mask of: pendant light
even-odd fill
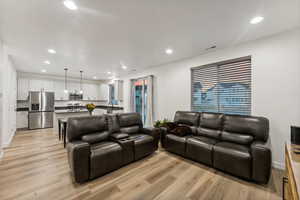
[[[67,86],[67,74],[68,68],[64,68],[65,72],[65,87],[64,92],[67,93],[68,93]]]
[[[82,84],[82,80],[83,72],[81,69],[80,74],[80,94],[83,94]]]

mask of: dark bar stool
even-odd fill
[[[64,149],[66,146],[66,140],[67,126],[67,119],[61,119],[62,129],[62,140],[63,138]]]
[[[64,118],[59,118],[58,121],[58,132],[59,140],[61,140],[62,136],[62,131],[61,128],[62,130],[61,124],[61,120]]]
[[[66,147],[66,140],[67,124],[67,119],[61,118],[59,119],[58,120],[59,137],[59,140],[63,139],[61,140],[63,140],[64,148]]]

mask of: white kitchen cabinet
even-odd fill
[[[49,92],[54,92],[54,81],[48,80],[34,79],[30,79],[29,82],[29,91],[39,91],[43,90]]]
[[[17,100],[27,100],[29,91],[29,80],[24,78],[19,78],[18,81],[17,96]]]
[[[23,128],[28,128],[28,112],[26,111],[20,111],[18,112],[17,113],[16,119],[17,127],[18,129]]]
[[[103,100],[108,101],[109,97],[109,85],[107,84],[100,84],[99,87],[98,98],[99,100]]]
[[[65,88],[64,82],[62,81],[54,81],[54,88],[55,96],[55,100],[68,100],[68,94],[64,92]]]
[[[84,83],[83,86],[83,99],[86,100],[98,100],[98,96],[99,90],[98,86],[96,84]]]
[[[41,90],[43,86],[43,81],[38,79],[33,79],[29,80],[29,91],[41,91]]]
[[[71,93],[75,93],[79,94],[80,90],[80,83],[76,82],[68,82],[68,91]]]
[[[54,81],[48,80],[42,80],[42,90],[49,92],[54,92]]]

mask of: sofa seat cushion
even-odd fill
[[[190,135],[192,134],[192,130],[189,126],[183,125],[179,125],[174,128],[175,129],[170,130],[170,134],[171,133],[175,135],[183,137],[182,136]]]
[[[234,133],[223,131],[221,137],[223,141],[226,141],[235,143],[244,145],[248,145],[253,142],[253,136],[244,134]]]
[[[102,143],[98,143],[91,146],[90,165],[90,178],[92,179],[105,174],[106,173],[119,168],[122,164],[122,150],[121,146],[117,143],[113,142],[100,142]]]
[[[93,144],[98,143],[102,141],[107,140],[109,136],[109,132],[107,131],[102,131],[104,132],[100,132],[84,135],[81,137],[81,140],[90,144]]]
[[[200,128],[197,128],[197,135],[204,136],[204,137],[208,137],[218,139],[220,139],[221,133],[221,131],[219,130],[207,128],[198,127]]]
[[[152,153],[156,150],[156,146],[154,143],[154,138],[151,136],[146,134],[138,133],[130,136],[130,140],[131,138],[134,142],[134,154],[135,160],[141,159],[142,158]]]
[[[232,174],[243,178],[250,179],[251,177],[251,173],[252,163],[250,151],[249,147],[247,146],[242,145],[233,143],[225,142],[221,142],[214,145],[213,150],[213,166],[216,168]]]
[[[191,136],[186,136],[182,137],[171,134],[167,134],[165,137],[164,145],[166,150],[180,155],[185,156],[186,144],[186,140]]]
[[[211,138],[199,136],[193,136],[187,139],[186,150],[186,156],[191,159],[208,165],[212,165],[212,161],[213,147],[218,141],[218,140]]]

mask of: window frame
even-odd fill
[[[225,60],[213,63],[190,68],[190,74],[191,78],[190,85],[190,110],[197,112],[194,110],[193,109],[193,82],[194,84],[193,70],[195,70],[207,67],[215,67],[217,66],[229,64],[239,62],[250,60],[251,65],[250,68],[251,66],[250,72],[251,70],[251,82],[250,100],[250,116],[252,113],[252,96],[253,98],[252,91],[253,87],[251,86],[253,85],[252,78],[252,69],[253,71],[252,64],[252,59],[251,55],[247,56],[246,56],[233,59]],[[217,107],[218,107],[218,111],[221,109],[219,107],[220,105],[219,101]],[[202,112],[203,111],[196,111],[198,112]],[[216,112],[216,113],[220,113],[221,112]],[[242,114],[245,115],[247,114]]]

